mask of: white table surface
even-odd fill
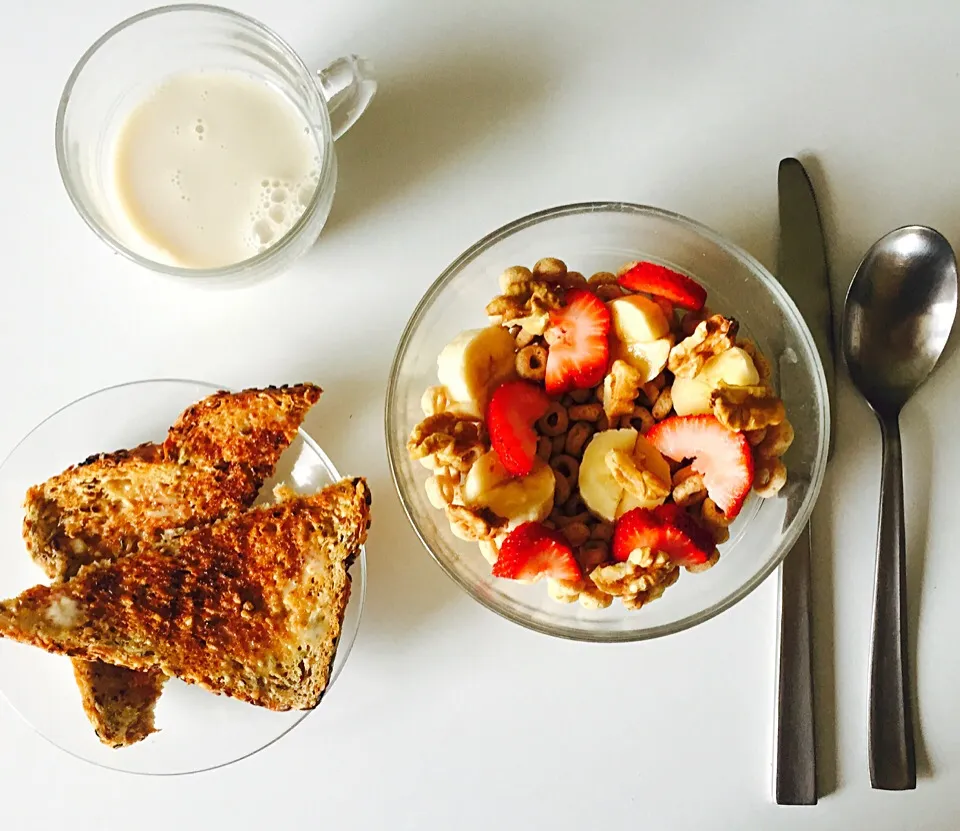
[[[681,212],[714,226],[772,267],[776,252],[776,165],[782,156],[808,153],[827,231],[837,304],[865,247],[888,229],[911,222],[933,224],[960,246],[955,167],[960,140],[960,14],[949,2],[640,2],[385,0],[238,0],[238,8],[270,23],[314,64],[352,50],[375,59],[382,88],[373,108],[339,146],[340,188],[323,240],[293,271],[265,285],[226,293],[203,293],[152,278],[106,250],[74,214],[58,179],[52,140],[57,96],[77,56],[107,27],[144,7],[136,0],[5,2],[0,41],[2,232],[7,251],[0,302],[0,356],[6,392],[0,414],[0,454],[50,412],[84,393],[128,379],[193,376],[232,386],[315,380],[328,392],[307,425],[343,471],[368,475],[375,491],[368,602],[354,654],[325,704],[291,735],[256,757],[216,772],[185,778],[144,778],[106,772],[70,758],[39,738],[6,705],[0,705],[0,812],[3,828],[140,829],[246,827],[391,828],[956,829],[960,812],[960,719],[957,715],[960,560],[957,554],[960,446],[947,422],[960,392],[960,357],[949,361],[903,414],[911,631],[916,656],[920,782],[915,793],[871,792],[866,765],[866,686],[880,446],[874,419],[841,378],[837,451],[816,515],[817,684],[822,797],[818,808],[777,808],[770,797],[775,581],[699,629],[652,643],[603,647],[554,641],[500,620],[460,593],[423,552],[402,513],[388,474],[382,436],[383,390],[395,343],[416,300],[445,265],[478,237],[521,214],[564,202],[607,198],[640,201]]]

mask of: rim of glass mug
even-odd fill
[[[298,240],[325,201],[328,210],[337,173],[334,143],[359,117],[369,104],[376,91],[376,82],[371,75],[369,62],[354,55],[337,59],[325,68],[313,74],[290,44],[269,27],[253,17],[216,5],[197,3],[183,3],[156,7],[126,18],[101,35],[83,54],[68,77],[58,105],[55,128],[56,155],[61,180],[73,205],[89,228],[106,244],[133,262],[150,271],[163,275],[219,283],[218,278],[232,278],[273,273],[277,265],[281,266],[290,247]],[[67,146],[66,119],[73,91],[84,70],[97,53],[116,36],[142,22],[160,16],[187,12],[208,14],[250,27],[261,38],[283,55],[297,74],[303,95],[309,98],[319,117],[318,122],[307,119],[322,154],[318,183],[309,203],[296,223],[275,243],[260,253],[228,265],[211,268],[194,268],[178,266],[147,257],[132,249],[95,217],[71,180],[72,172]],[[335,131],[331,124],[331,112],[343,116]],[[349,79],[344,83],[344,68],[349,71]]]

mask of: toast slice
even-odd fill
[[[253,503],[265,479],[271,475],[280,456],[295,436],[307,411],[318,400],[322,390],[313,384],[217,393],[188,408],[176,421],[162,445],[147,443],[133,449],[97,455],[27,490],[23,534],[30,554],[53,580],[74,576],[80,567],[102,558],[110,559],[133,551],[144,541],[155,542],[173,529],[190,529]]]
[[[317,705],[327,685],[350,592],[349,567],[363,545],[369,525],[370,492],[362,477],[334,484],[311,496],[295,496],[274,505],[259,507],[187,532],[176,538],[147,545],[125,557],[84,566],[74,578],[49,586],[37,586],[0,605],[0,634],[57,653],[139,670],[155,668],[170,676],[273,710],[308,709]]]
[[[59,580],[74,577],[83,565],[136,552],[145,542],[150,544],[250,506],[281,455],[294,437],[307,411],[318,400],[322,390],[308,383],[294,386],[217,393],[188,408],[176,421],[163,444],[146,443],[133,449],[95,456],[28,490],[23,533],[29,551],[49,576]],[[101,741],[116,748],[142,740],[155,730],[153,710],[167,676],[155,668],[139,672],[94,661],[76,660],[74,670],[85,711]]]

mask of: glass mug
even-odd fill
[[[191,278],[206,285],[257,280],[285,269],[313,245],[329,215],[338,173],[333,143],[359,118],[377,91],[367,62],[355,56],[338,59],[314,76],[293,49],[269,28],[249,17],[214,5],[184,4],[153,9],[129,18],[108,31],[88,49],[70,75],[60,101],[56,124],[56,148],[59,170],[69,197],[84,220],[107,245],[140,265],[163,275]],[[241,261],[217,268],[190,268],[164,262],[143,254],[109,184],[112,154],[124,114],[173,74],[202,69],[236,71],[263,81],[280,91],[298,108],[312,133],[320,160],[316,189],[299,219],[282,237],[259,253]]]

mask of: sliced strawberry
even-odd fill
[[[543,335],[549,346],[547,358],[545,383],[547,392],[552,395],[558,395],[573,389],[588,389],[601,383],[606,373],[609,361],[609,346],[608,337],[611,327],[611,314],[604,302],[591,292],[583,289],[574,289],[566,292],[566,303],[561,309],[551,312],[549,326]]]
[[[622,562],[626,561],[634,550],[645,548],[653,548],[658,542],[661,536],[662,523],[650,509],[642,508],[637,508],[627,512],[617,519],[615,524],[612,549],[612,553],[615,559]]]
[[[486,424],[491,440],[491,445],[503,465],[510,473],[520,476],[531,472],[535,461],[538,438],[533,425],[546,412],[550,405],[548,397],[538,385],[524,381],[512,381],[501,384],[493,393],[486,412]]]
[[[695,311],[701,310],[705,304],[707,295],[706,290],[694,280],[669,268],[651,262],[640,262],[619,277],[618,281],[620,285],[632,291],[644,292],[664,298],[682,308]]]
[[[646,433],[646,438],[664,455],[675,461],[691,458],[693,469],[702,475],[709,496],[728,518],[733,518],[738,514],[753,484],[754,470],[751,448],[744,435],[727,429],[712,415],[689,415],[671,417],[655,425]]]
[[[543,577],[550,577],[560,580],[578,580],[583,576],[572,550],[560,532],[537,522],[528,522],[517,527],[505,538],[501,546],[498,558],[492,569],[493,576],[533,583]]]
[[[688,512],[674,503],[665,503],[654,508],[653,512],[662,522],[679,530],[688,538],[696,549],[703,553],[704,559],[695,562],[704,562],[712,552],[715,546],[713,535],[696,521]]]
[[[711,538],[704,540],[702,531],[685,512],[673,505],[660,507],[676,508],[684,518],[674,517],[668,512],[662,518],[656,511],[640,508],[629,511],[618,519],[614,529],[613,556],[620,561],[626,561],[634,550],[645,548],[665,554],[675,563],[682,566],[705,563],[714,546]],[[667,516],[678,520],[677,524],[668,521]]]

